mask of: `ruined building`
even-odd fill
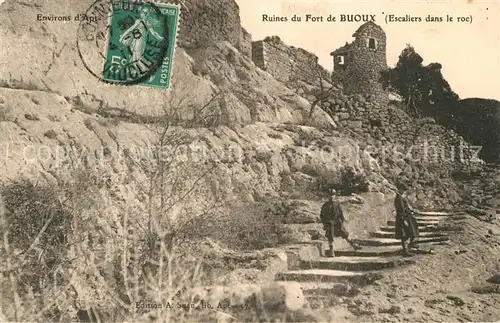
[[[286,45],[278,36],[272,36],[260,41],[254,41],[252,44],[252,59],[255,65],[266,71],[278,80],[286,84],[299,80],[311,84],[317,84],[319,76],[325,79],[330,79],[330,73],[318,64],[318,56],[301,48]]]
[[[384,91],[380,82],[380,71],[387,69],[386,48],[386,35],[381,27],[372,22],[367,22],[359,27],[353,35],[354,41],[346,44],[331,53],[334,62],[333,81],[342,83],[345,94],[365,94],[382,103],[387,100],[388,94]],[[268,72],[278,80],[287,83],[295,79],[299,79],[307,83],[318,79],[318,69],[325,80],[330,78],[329,72],[318,64],[318,57],[312,53],[302,49],[286,45],[279,37],[275,36],[259,41],[251,41],[251,58],[258,67]],[[247,42],[252,37],[242,37]],[[248,43],[244,48],[249,48]]]
[[[359,27],[353,35],[354,41],[343,46],[330,53],[333,57],[334,65],[333,79],[342,83],[346,94],[352,94],[356,93],[363,94],[368,94],[384,96],[384,92],[379,81],[381,71],[387,68],[386,51],[386,35],[381,27],[372,22],[367,22]]]

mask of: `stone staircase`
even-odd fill
[[[294,224],[289,224],[293,231],[298,232],[302,231],[312,237],[309,241],[302,241],[294,246],[290,245],[286,247],[289,262],[288,271],[277,273],[275,280],[280,281],[292,281],[299,282],[306,297],[311,305],[328,302],[332,295],[345,296],[354,295],[359,292],[359,288],[373,283],[392,271],[404,266],[414,265],[416,261],[414,257],[402,257],[400,240],[394,239],[395,226],[394,220],[388,220],[386,226],[381,227],[376,231],[369,233],[370,238],[353,240],[363,245],[363,250],[356,251],[351,248],[343,248],[335,251],[335,258],[325,258],[326,240],[315,238],[322,233],[320,223]],[[416,216],[420,231],[420,236],[417,242],[419,247],[414,254],[431,254],[430,246],[434,247],[449,240],[449,233],[454,231],[442,225],[448,217],[461,218],[465,216],[442,212],[421,212]],[[309,246],[306,258],[295,251],[303,250]]]

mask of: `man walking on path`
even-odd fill
[[[419,236],[419,232],[418,225],[417,221],[413,214],[414,210],[410,205],[407,199],[406,193],[407,191],[407,186],[402,183],[398,183],[397,186],[398,191],[395,198],[396,219],[395,224],[395,239],[401,239],[401,242],[404,256],[412,256],[413,254],[408,251],[408,247],[409,248],[415,247],[415,238]],[[409,244],[405,243],[409,240]]]
[[[324,203],[321,209],[320,218],[323,224],[323,228],[325,231],[325,235],[328,241],[329,245],[329,250],[325,253],[329,257],[334,257],[333,245],[334,237],[341,237],[347,241],[355,250],[359,250],[363,248],[355,244],[349,239],[349,235],[344,225],[344,221],[345,221],[342,209],[339,202],[335,200],[336,192],[335,190],[332,190],[331,195],[326,203]]]

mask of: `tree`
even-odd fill
[[[317,60],[315,63],[314,70],[317,79],[313,81],[320,87],[316,90],[314,95],[315,97],[311,104],[311,106],[307,118],[308,121],[312,118],[315,108],[319,104],[325,102],[332,97],[332,94],[339,90],[335,85],[325,82],[324,75],[324,70],[319,64]]]
[[[421,116],[418,107],[422,101],[423,93],[421,85],[425,72],[422,64],[423,59],[414,49],[411,45],[407,44],[406,48],[400,54],[399,59],[395,68],[389,69],[382,72],[382,83],[385,89],[389,89],[394,91],[400,95],[403,99],[404,105],[408,113],[416,117]]]
[[[423,91],[422,90],[423,95],[421,105],[421,109],[426,116],[431,116],[436,117],[443,125],[455,128],[454,127],[460,122],[460,114],[458,109],[459,97],[451,88],[448,82],[444,78],[441,72],[442,65],[438,63],[431,63],[425,67],[424,79],[422,83]]]
[[[403,99],[404,105],[408,113],[415,117],[427,116],[434,117],[439,120],[442,124],[454,127],[457,121],[457,107],[459,98],[457,94],[453,92],[449,84],[444,78],[441,72],[442,65],[438,63],[432,63],[426,66],[422,65],[423,59],[409,43],[406,47],[400,54],[399,59],[395,67],[386,70],[381,73],[381,80],[385,89],[389,89],[399,94]]]

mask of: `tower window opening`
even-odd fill
[[[376,49],[377,47],[377,46],[375,38],[369,38],[368,41],[368,48],[372,49]]]

